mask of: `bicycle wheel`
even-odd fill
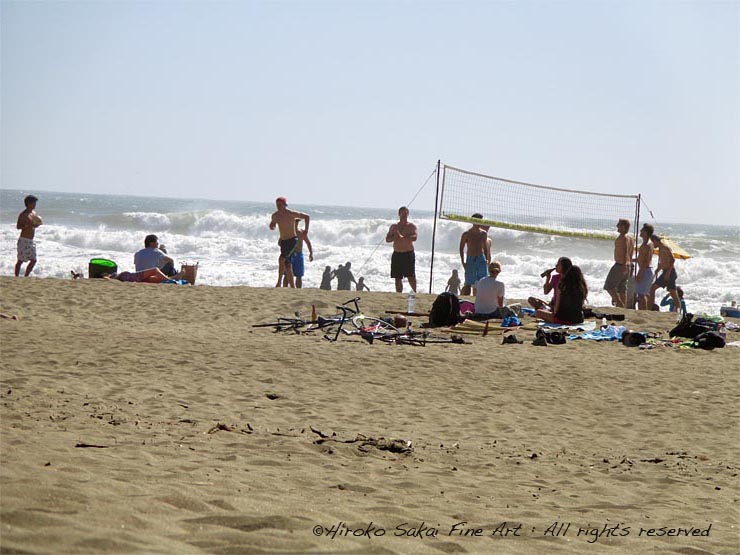
[[[400,333],[400,330],[388,322],[379,318],[371,317],[360,314],[352,317],[351,321],[354,327],[361,332],[371,333],[377,335],[383,335],[396,334]]]

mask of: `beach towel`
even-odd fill
[[[581,334],[573,334],[569,336],[569,339],[580,339],[600,341],[610,341],[621,340],[622,336],[627,329],[623,326],[617,326],[609,325],[604,328],[586,332]]]
[[[588,331],[596,329],[596,321],[590,321],[577,324],[569,324],[571,325],[540,322],[537,326],[548,329],[556,329],[572,331]]]
[[[522,324],[520,320],[515,316],[508,316],[502,320],[501,326],[504,327],[514,327],[521,326]]]

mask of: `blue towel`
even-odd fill
[[[609,341],[620,340],[623,334],[627,329],[623,326],[617,326],[609,325],[604,328],[579,334],[571,334],[568,338],[572,340],[577,339],[586,339],[598,341]]]
[[[515,316],[511,316],[504,318],[502,321],[502,327],[514,327],[519,326],[521,325],[521,321]]]

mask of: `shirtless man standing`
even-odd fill
[[[477,224],[473,224],[471,228],[464,232],[461,237],[459,248],[461,262],[465,270],[465,282],[460,295],[470,295],[471,289],[474,296],[476,293],[475,283],[488,275],[488,266],[490,262],[490,242],[487,235],[488,227]],[[472,218],[482,219],[483,215],[477,213],[472,215]],[[467,246],[467,259],[465,259],[465,249]]]
[[[416,225],[408,221],[409,211],[407,207],[403,206],[398,210],[399,218],[399,222],[391,225],[386,237],[386,242],[392,242],[394,250],[391,262],[391,277],[395,279],[396,292],[401,293],[403,290],[403,278],[406,277],[412,290],[416,293],[415,262],[414,243],[417,238],[417,229]]]
[[[630,221],[627,219],[620,219],[617,224],[617,228],[619,235],[615,241],[614,250],[614,264],[610,270],[604,285],[604,289],[611,295],[613,306],[624,308],[626,300],[627,281],[631,273],[632,268],[631,264],[634,252],[634,239],[627,235],[630,227]]]
[[[305,223],[304,233],[308,236],[310,217],[306,214],[287,209],[287,201],[285,197],[277,197],[276,202],[277,209],[272,215],[269,227],[273,231],[277,225],[279,232],[279,243],[280,247],[279,266],[279,277],[285,273],[290,287],[294,287],[294,278],[292,270],[292,266],[289,259],[297,247],[298,242],[298,238],[296,234],[296,219],[303,219]]]
[[[24,198],[25,210],[20,213],[17,220],[17,229],[21,230],[17,245],[17,262],[15,266],[15,277],[19,276],[21,268],[24,262],[29,262],[24,275],[28,277],[31,273],[37,261],[35,240],[35,229],[43,224],[41,218],[36,214],[35,209],[38,199],[34,195],[30,195]]]
[[[638,266],[638,270],[636,278],[635,291],[638,297],[638,310],[649,310],[653,307],[648,304],[649,297],[653,279],[652,261],[654,248],[650,240],[654,232],[653,226],[645,223],[640,231],[640,235],[642,242],[638,250],[636,261]]]
[[[303,244],[307,246],[309,254],[309,261],[313,261],[313,250],[311,242],[306,231],[299,228],[300,219],[295,219],[295,230],[297,239],[297,243],[290,260],[290,264],[295,281],[295,288],[302,288],[302,279],[305,274],[305,261],[303,253]],[[288,278],[286,274],[282,274],[282,287],[289,287]],[[281,287],[280,277],[276,287]]]
[[[656,279],[650,291],[649,307],[655,306],[655,294],[657,289],[665,287],[668,291],[674,302],[674,311],[679,310],[682,305],[678,294],[676,285],[677,275],[675,269],[675,262],[673,253],[670,247],[663,243],[660,237],[656,235],[652,235],[651,239],[653,244],[658,248],[658,261],[656,273]]]

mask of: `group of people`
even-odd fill
[[[574,324],[583,322],[583,308],[589,292],[582,271],[578,266],[574,266],[568,257],[560,257],[555,268],[548,270],[542,274],[546,281],[543,289],[545,294],[553,293],[552,301],[547,301],[534,297],[528,299],[529,304],[536,309],[536,317],[551,323]],[[505,283],[498,278],[502,271],[502,264],[494,259],[485,266],[487,274],[470,285],[475,297],[473,314],[469,317],[475,319],[502,318],[511,313],[505,302]],[[455,290],[459,285],[459,278],[455,269],[448,283],[448,292],[455,294]],[[472,274],[466,270],[466,281]]]
[[[288,209],[286,197],[277,197],[276,202],[276,211],[272,214],[269,229],[279,231],[278,280],[275,287],[302,287],[302,278],[304,274],[304,264],[302,250],[303,243],[309,248],[309,260],[313,261],[313,250],[308,235],[310,218],[307,214]],[[390,226],[385,242],[393,243],[393,253],[391,261],[391,276],[395,281],[397,292],[403,292],[403,279],[406,278],[412,290],[416,291],[414,242],[417,238],[417,226],[408,220],[409,212],[408,207],[401,207],[398,212],[400,221]],[[351,263],[347,262],[333,271],[330,266],[326,266],[323,273],[320,289],[330,290],[332,280],[337,278],[337,290],[350,290],[353,282],[358,291],[369,290],[362,277],[356,280],[351,271]],[[301,230],[299,224],[302,220],[306,223]]]
[[[620,219],[617,224],[618,235],[614,245],[614,263],[607,277],[603,288],[611,295],[613,306],[624,307],[629,304],[627,298],[628,283],[633,274],[633,262],[637,264],[637,273],[635,277],[635,301],[630,305],[642,310],[660,310],[654,301],[657,289],[666,288],[668,293],[659,306],[669,306],[670,311],[685,310],[682,288],[675,286],[677,278],[673,253],[669,246],[655,233],[652,225],[644,224],[640,233],[642,242],[636,252],[633,239],[629,236],[630,220]],[[460,242],[460,259],[465,271],[464,283],[455,268],[447,282],[446,291],[454,294],[466,295],[472,293],[475,297],[475,316],[488,317],[500,317],[505,306],[505,285],[497,278],[503,269],[499,261],[491,261],[491,242],[487,235],[488,226],[475,223],[462,234]],[[529,297],[528,302],[535,310],[536,317],[552,323],[575,324],[583,322],[583,308],[588,296],[588,287],[582,270],[566,257],[560,257],[553,268],[547,270],[540,276],[546,279],[542,289],[545,295],[553,293],[552,299],[547,301],[537,297]],[[654,249],[658,249],[658,261],[655,274],[652,268]],[[482,214],[472,214],[473,219],[482,219]]]
[[[351,285],[354,284],[357,291],[370,291],[370,289],[366,284],[363,277],[355,278],[351,270],[351,262],[347,261],[344,265],[340,264],[336,270],[332,270],[330,266],[326,266],[322,275],[321,283],[319,288],[325,290],[332,290],[332,282],[336,277],[337,283],[337,290],[351,290]]]
[[[672,249],[655,233],[653,225],[645,223],[640,230],[641,245],[635,250],[634,240],[629,234],[630,222],[627,218],[617,221],[618,236],[614,243],[614,262],[603,285],[616,307],[635,306],[627,299],[628,283],[633,277],[633,264],[637,265],[634,286],[637,309],[642,310],[660,310],[654,299],[658,289],[665,288],[669,293],[660,304],[676,311],[685,307],[682,289],[676,285],[677,277]],[[489,315],[500,314],[504,306],[505,285],[497,279],[502,270],[501,262],[491,260],[491,241],[488,235],[489,227],[474,220],[483,220],[483,216],[478,213],[471,215],[474,222],[461,236],[459,247],[460,260],[465,272],[464,283],[454,269],[445,290],[456,295],[475,295],[476,314]],[[538,317],[550,322],[579,323],[583,318],[582,309],[589,293],[582,271],[566,257],[560,257],[554,268],[544,272],[543,294],[554,293],[550,302],[531,296],[529,300]],[[286,197],[279,197],[268,228],[279,231],[278,286],[301,288],[305,271],[303,248],[308,248],[309,261],[313,261],[313,247],[309,238],[310,218],[308,214],[288,209]],[[409,209],[403,205],[398,211],[399,220],[390,226],[385,241],[393,245],[390,274],[397,292],[402,292],[404,278],[415,293],[416,287],[414,243],[417,239],[417,226],[409,220]],[[146,276],[147,282],[181,278],[164,246],[159,244],[156,234],[145,237],[144,247],[133,256],[137,272],[126,275],[133,280],[147,272],[154,273]],[[29,194],[24,200],[25,208],[18,216],[17,227],[20,231],[17,248],[16,276],[20,275],[23,263],[28,262],[24,276],[30,275],[36,263],[35,231],[43,222],[36,212],[37,197]],[[356,280],[351,270],[351,262],[334,269],[326,265],[319,288],[330,291],[332,280],[337,278],[337,290],[350,290],[353,283],[358,291],[369,290],[362,277]],[[659,252],[655,272],[652,266],[655,249]]]
[[[473,318],[499,318],[504,316],[506,307],[505,300],[505,285],[499,278],[503,265],[498,261],[491,261],[491,240],[488,236],[489,227],[481,223],[474,223],[461,236],[459,247],[460,260],[465,272],[463,283],[455,268],[447,283],[446,291],[454,294],[468,295],[472,293],[475,297]],[[536,310],[537,317],[549,322],[560,323],[579,323],[583,321],[583,306],[588,295],[588,289],[581,269],[573,265],[569,258],[561,257],[555,267],[541,275],[547,279],[544,288],[545,295],[554,292],[552,300],[548,302],[530,296],[529,302]],[[483,215],[476,213],[472,215],[472,220],[483,220]]]
[[[144,248],[136,252],[134,256],[135,272],[122,272],[109,277],[115,277],[124,281],[142,281],[159,282],[170,279],[179,279],[183,276],[175,267],[174,259],[167,255],[165,246],[158,243],[157,235],[146,235],[144,242]],[[43,224],[41,217],[36,212],[38,198],[33,195],[29,195],[24,198],[25,209],[18,215],[16,227],[21,231],[17,244],[17,262],[14,270],[15,276],[19,276],[24,263],[28,263],[24,274],[27,278],[31,273],[37,262],[35,235],[36,229]],[[74,277],[79,277],[78,273],[72,272]]]
[[[665,243],[661,237],[655,234],[654,227],[650,224],[644,224],[640,231],[641,244],[637,249],[635,258],[635,247],[633,238],[628,235],[631,222],[627,219],[620,219],[617,224],[618,236],[614,244],[614,263],[605,281],[604,288],[610,295],[614,306],[621,307],[634,307],[634,301],[627,298],[628,285],[633,275],[633,263],[638,264],[634,282],[637,310],[658,310],[655,300],[656,291],[665,287],[673,302],[674,311],[681,307],[683,292],[676,284],[677,278],[674,255],[670,246]],[[657,248],[659,258],[654,272],[652,267],[654,252]]]

